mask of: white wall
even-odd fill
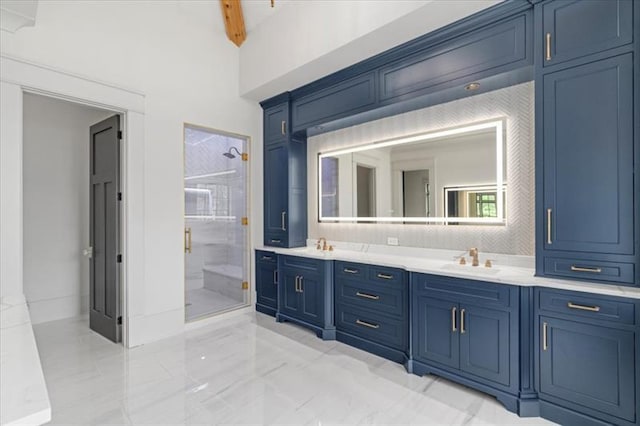
[[[32,323],[37,323],[77,316],[88,311],[89,283],[89,261],[81,253],[89,244],[89,127],[115,113],[109,112],[41,96],[25,94],[23,101],[24,110],[23,123],[23,266],[24,293],[29,306]]]
[[[373,1],[351,0],[330,1],[324,0],[307,0],[291,2],[248,34],[247,39],[240,49],[240,93],[249,98],[260,100],[300,86],[422,35],[500,2],[501,0],[380,0]]]
[[[136,282],[131,282],[133,300],[129,300],[128,320],[135,325],[129,344],[140,344],[183,331],[184,321],[183,196],[183,123],[187,122],[252,136],[252,186],[261,189],[262,162],[261,111],[257,103],[238,98],[239,50],[224,35],[218,2],[122,2],[102,1],[80,2],[46,1],[39,4],[37,26],[19,30],[15,34],[3,33],[0,39],[0,50],[3,55],[15,56],[131,89],[145,94],[144,158],[137,167],[143,171],[144,199],[132,202],[143,202],[144,216],[143,230],[135,229],[130,230],[144,238],[144,272]],[[262,191],[254,190],[252,202],[252,234],[255,242],[262,234]],[[15,177],[2,169],[2,184],[7,176],[15,186]],[[10,113],[3,111],[2,120],[14,120]],[[4,225],[2,231],[3,249],[5,242]]]
[[[487,252],[532,256],[534,252],[534,106],[533,83],[529,82],[410,112],[311,137],[308,142],[308,218],[309,240],[324,236],[331,242],[342,241],[359,243],[386,244],[387,237],[396,237],[402,246],[450,249],[463,251],[473,246]],[[317,152],[327,152],[400,136],[455,127],[505,117],[507,205],[506,226],[488,226],[478,225],[448,226],[442,225],[322,223],[317,223]]]

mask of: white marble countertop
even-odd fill
[[[521,286],[536,286],[640,299],[640,288],[584,281],[568,280],[534,276],[534,258],[530,256],[521,256],[485,253],[480,252],[480,266],[474,268],[469,262],[463,266],[454,261],[454,257],[464,253],[448,250],[428,249],[405,247],[347,243],[343,242],[330,242],[335,248],[332,252],[316,250],[314,241],[308,241],[309,246],[291,249],[261,246],[254,247],[258,250],[264,250],[280,254],[332,260],[338,260],[400,268],[409,271]],[[487,268],[483,266],[486,259],[493,260],[493,268]]]
[[[40,425],[51,421],[51,407],[28,310],[24,296],[7,296],[0,298],[0,425]]]

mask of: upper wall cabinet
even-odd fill
[[[303,130],[315,124],[333,120],[355,114],[375,104],[375,88],[374,73],[368,73],[348,80],[306,96],[300,98],[293,102],[292,116],[294,124],[293,131]]]
[[[544,36],[543,66],[548,66],[631,43],[633,39],[632,31],[633,11],[633,0],[582,0],[568,1],[546,2],[542,7],[543,32]]]
[[[437,86],[467,77],[481,78],[487,75],[498,74],[523,65],[529,57],[528,53],[526,32],[531,26],[531,15],[526,13],[472,32],[439,45],[422,50],[382,67],[379,71],[379,98],[384,103],[399,97],[413,97],[435,90]]]
[[[264,111],[264,137],[265,145],[286,141],[289,133],[288,129],[290,125],[289,114],[289,102],[283,102],[270,108],[269,108]]]

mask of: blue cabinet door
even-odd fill
[[[426,362],[433,361],[449,367],[459,368],[459,325],[457,320],[459,308],[456,303],[421,296],[414,299],[413,341],[414,358]]]
[[[633,422],[635,418],[635,370],[634,333],[630,331],[542,316],[539,320],[540,338],[540,397],[558,403],[563,401],[576,405],[572,408],[578,411],[583,407]]]
[[[288,243],[287,238],[287,224],[288,178],[288,148],[286,143],[265,146],[264,167],[264,244],[268,246],[279,246],[286,247]]]
[[[299,318],[310,323],[318,326],[322,326],[324,321],[324,283],[319,275],[302,274],[299,282],[300,296],[301,300],[300,305],[300,314]]]
[[[542,5],[543,33],[543,65],[547,66],[617,47],[632,42],[634,0],[577,0],[571,1],[563,0],[549,2]]]
[[[301,313],[300,304],[300,300],[298,288],[298,279],[299,275],[298,271],[286,268],[283,268],[279,271],[281,275],[279,278],[279,310],[284,314],[299,318]]]
[[[256,254],[258,257],[256,264],[256,281],[257,303],[275,310],[277,307],[277,263],[274,261],[261,261],[259,257],[267,257],[271,256],[275,261],[275,254],[266,254],[262,255],[257,252]]]
[[[289,102],[284,102],[269,108],[264,111],[264,140],[265,146],[271,144],[280,142],[286,140],[288,136],[290,123],[289,122]]]
[[[560,250],[577,252],[632,255],[634,251],[634,215],[633,80],[633,59],[631,53],[544,75],[543,80],[543,202],[542,211],[544,227],[544,251]]]
[[[508,312],[464,304],[460,304],[460,369],[477,376],[508,386],[510,382],[510,356],[511,350],[517,350],[517,342],[513,342],[514,348],[510,347],[509,331],[510,327],[510,317]]]

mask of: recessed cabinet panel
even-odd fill
[[[415,296],[415,310],[414,317],[413,332],[414,357],[425,362],[434,362],[455,368],[459,368],[459,338],[458,305],[451,302],[419,296]]]
[[[611,254],[634,254],[634,198],[633,101],[633,72],[632,55],[628,54],[545,75],[543,81],[544,102],[543,106],[544,182],[544,221],[544,249]]]
[[[425,93],[435,86],[463,77],[486,71],[500,68],[516,62],[525,61],[527,57],[526,33],[527,15],[521,15],[507,21],[478,30],[457,38],[453,41],[419,52],[383,67],[379,70],[380,86],[380,98],[382,101],[409,94],[416,95]]]
[[[543,27],[544,47],[542,64],[546,66],[555,64],[609,49],[632,42],[633,36],[633,30],[632,25],[634,1],[628,0],[578,0],[572,1],[563,0],[543,4]]]
[[[470,305],[460,305],[461,324],[460,337],[460,369],[467,372],[506,386],[510,385],[510,354],[512,349],[516,351],[516,342],[513,342],[514,348],[510,348],[509,329],[509,312],[482,308]]]
[[[328,88],[300,98],[294,101],[292,105],[293,122],[295,123],[294,131],[302,130],[312,125],[316,125],[357,113],[360,110],[375,103],[375,86],[374,73],[369,73],[337,84]]]
[[[399,350],[406,350],[408,338],[408,328],[405,321],[403,321],[383,316],[376,312],[347,305],[336,304],[336,326],[338,330],[347,332],[362,338]]]
[[[300,316],[301,301],[300,301],[298,289],[298,274],[294,271],[284,268],[280,271],[281,275],[279,279],[282,295],[279,310],[287,315]]]
[[[630,421],[635,420],[635,379],[634,332],[541,316],[539,320],[540,334],[542,341],[540,347],[540,395],[543,400],[547,394],[557,398]]]
[[[264,111],[264,135],[265,145],[284,141],[288,138],[289,114],[289,103],[286,102],[270,108]]]
[[[264,199],[264,225],[265,245],[287,247],[287,219],[288,207],[287,203],[288,173],[288,149],[285,143],[280,144],[265,146],[264,171],[264,176],[265,194],[269,194]]]
[[[324,291],[323,287],[324,283],[319,278],[319,276],[304,274],[299,280],[299,288],[301,300],[301,318],[315,325],[322,326],[324,319]]]

